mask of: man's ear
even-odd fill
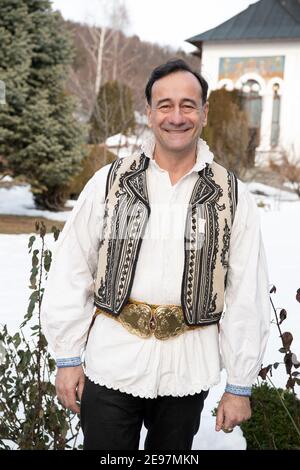
[[[207,100],[203,107],[203,114],[204,112],[202,124],[204,128],[207,124],[209,108],[209,103]]]
[[[146,105],[146,110],[148,122],[148,126],[151,128],[152,127],[151,118],[151,107],[147,102]]]

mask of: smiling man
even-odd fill
[[[252,385],[259,372],[269,332],[270,314],[268,290],[268,276],[257,208],[245,185],[230,171],[214,162],[214,156],[200,136],[208,118],[207,81],[181,60],[173,60],[153,70],[145,89],[147,112],[151,134],[137,154],[116,161],[98,170],[84,188],[58,240],[42,304],[42,327],[57,360],[56,391],[61,404],[80,414],[84,438],[84,450],[138,450],[142,423],[147,428],[144,450],[190,450],[199,427],[201,413],[210,388],[221,381],[221,368],[226,368],[227,384],[219,404],[216,421],[216,431],[232,432],[233,428],[251,416],[250,399]]]

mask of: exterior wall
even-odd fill
[[[300,105],[300,87],[299,83],[300,75],[300,40],[294,41],[255,42],[251,41],[236,43],[225,43],[221,44],[213,43],[203,43],[202,68],[202,73],[208,81],[210,89],[216,89],[225,85],[229,89],[241,86],[241,82],[247,79],[254,79],[259,82],[261,89],[262,102],[261,135],[260,144],[257,150],[257,161],[261,163],[267,160],[270,155],[272,155],[270,142],[271,136],[271,127],[273,103],[273,83],[279,83],[281,99],[279,144],[275,151],[287,150],[290,155],[294,154],[300,158],[300,132],[298,120],[298,116]],[[266,79],[260,75],[254,72],[243,74],[243,72],[238,80],[219,80],[219,59],[228,57],[232,58],[237,57],[267,57],[269,56],[285,56],[284,77]]]

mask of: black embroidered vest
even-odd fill
[[[182,278],[181,301],[186,325],[205,325],[215,323],[220,320],[224,307],[224,293],[226,286],[231,227],[233,222],[237,203],[237,180],[234,174],[213,161],[201,171],[192,191],[186,217],[184,244],[185,258]],[[94,302],[96,306],[113,315],[118,315],[129,299],[142,239],[151,210],[148,195],[146,181],[146,172],[150,159],[143,154],[116,160],[112,165],[107,178],[106,191],[106,199],[102,234],[100,243],[97,276],[95,284]]]

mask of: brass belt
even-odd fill
[[[203,327],[201,326],[189,326],[185,323],[183,314],[182,307],[177,305],[158,305],[145,303],[131,299],[128,302],[124,307],[118,316],[106,312],[98,308],[96,310],[95,315],[103,314],[118,321],[129,331],[143,338],[148,338],[153,334],[157,339],[164,340],[178,335],[190,330]]]

